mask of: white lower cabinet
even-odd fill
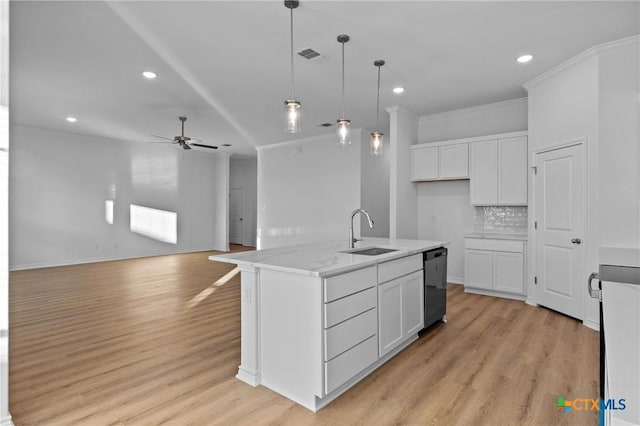
[[[525,295],[525,263],[524,242],[508,240],[465,238],[465,290],[516,298],[521,300]]]
[[[423,271],[419,270],[408,275],[387,282],[378,286],[379,334],[379,355],[384,356],[417,332],[422,329],[424,315],[423,308],[424,298]]]

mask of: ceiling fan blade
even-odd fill
[[[218,149],[218,147],[216,146],[205,145],[203,144],[192,143],[191,145],[200,147],[214,149]]]
[[[174,142],[176,140],[169,138],[168,138],[161,136],[156,135],[152,135],[150,136],[154,137],[167,140],[168,141]]]
[[[184,148],[182,149],[188,150],[192,149],[190,145],[186,143],[180,145]]]
[[[149,141],[146,143],[157,144],[175,144],[175,142],[171,141]]]

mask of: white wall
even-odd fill
[[[586,204],[587,202],[584,243],[587,259],[583,275],[584,283],[590,272],[598,271],[597,250],[600,244],[598,234],[598,182],[599,170],[597,158],[598,154],[598,59],[595,55],[587,56],[582,55],[567,65],[558,68],[549,76],[527,88],[529,101],[529,166],[534,163],[536,150],[560,145],[567,142],[582,138],[586,141],[585,151],[587,179]],[[529,270],[527,282],[528,288],[528,302],[536,303],[536,287],[533,283],[536,267],[535,236],[531,220],[529,230],[530,238],[528,244]],[[599,324],[599,316],[596,302],[585,294],[583,301],[583,319],[586,323]],[[533,214],[533,189],[531,179],[529,185],[529,205]]]
[[[639,114],[640,94],[639,39],[635,38],[618,46],[600,52],[599,89],[599,138],[600,142],[598,153],[600,171],[599,188],[600,242],[601,246],[640,247],[640,156]]]
[[[640,243],[638,170],[640,165],[638,154],[639,133],[638,126],[639,108],[638,104],[639,94],[638,37],[594,47],[528,83],[529,101],[529,136],[530,162],[533,158],[533,151],[579,138],[586,138],[587,191],[586,226],[585,244],[587,252],[587,260],[583,274],[585,283],[590,272],[597,271],[599,262],[598,248],[604,245],[639,247]],[[585,296],[584,323],[592,327],[597,327],[599,321],[598,306],[595,300]],[[530,277],[534,272],[535,258],[531,260]],[[535,295],[535,287],[529,284],[530,293]],[[533,250],[534,241],[530,241],[529,251]]]
[[[8,249],[8,233],[9,229],[8,218],[9,136],[8,72],[9,68],[9,57],[8,53],[9,41],[9,2],[5,0],[0,0],[0,425],[4,426],[11,424],[11,416],[9,412],[9,331],[8,300],[9,296],[8,285],[8,266],[9,262]]]
[[[410,145],[415,144],[418,139],[418,118],[409,111],[397,106],[386,108],[390,116],[390,234],[390,238],[402,238],[415,239],[417,235],[417,219],[418,209],[416,184],[411,181],[410,166],[411,162],[410,151]]]
[[[229,159],[227,155],[181,150],[172,145],[156,145],[122,142],[19,126],[11,126],[10,217],[10,268],[17,269],[204,250],[224,250],[228,248],[228,213]],[[177,244],[170,244],[130,231],[130,204],[177,213]],[[114,200],[113,224],[107,223],[104,203],[108,200]]]
[[[294,244],[341,239],[347,244],[350,213],[355,209],[360,207],[361,193],[361,132],[358,128],[352,132],[352,144],[345,147],[336,145],[336,137],[333,132],[322,136],[303,139],[258,148],[258,232],[257,247],[261,249]],[[355,220],[354,229],[360,229],[359,220]]]
[[[256,247],[257,223],[257,159],[248,159],[236,160],[232,159],[230,165],[230,189],[242,189],[243,222],[242,235],[242,245]]]
[[[422,239],[444,240],[450,242],[448,260],[448,281],[462,283],[464,276],[464,235],[474,231],[474,210],[470,204],[468,179],[458,181],[428,182],[417,182],[418,192],[418,237]],[[419,119],[419,138],[420,143],[511,132],[527,130],[527,103],[525,98],[490,104],[424,116]]]
[[[449,282],[462,283],[464,278],[464,235],[473,232],[474,222],[474,208],[470,205],[469,196],[469,180],[463,180],[426,183],[418,183],[418,238],[431,240],[450,241],[447,273]]]
[[[445,140],[479,136],[526,130],[527,126],[527,98],[513,100],[483,105],[424,116],[420,117],[419,124],[419,143],[424,143]]]
[[[381,156],[374,157],[370,155],[370,132],[362,130],[361,135],[361,207],[368,212],[374,221],[374,229],[370,229],[366,221],[361,220],[361,233],[363,236],[376,237],[389,237],[389,210],[390,170],[390,151],[389,143],[387,139],[383,142],[383,150]]]

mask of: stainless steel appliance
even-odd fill
[[[424,284],[425,288],[424,295],[424,326],[425,328],[438,321],[446,322],[446,311],[447,261],[448,249],[443,247],[424,252]]]
[[[601,424],[626,425],[635,425],[640,424],[640,364],[640,301],[640,250],[610,247],[602,247],[599,251],[600,259],[599,272],[591,274],[588,283],[588,291],[590,296],[600,301],[600,398],[607,402],[606,408],[601,407]],[[598,288],[593,288],[592,280],[598,280]]]

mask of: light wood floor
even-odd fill
[[[553,409],[557,398],[597,398],[598,386],[598,334],[572,319],[543,308],[535,308],[516,301],[466,294],[459,285],[449,285],[448,322],[423,332],[420,339],[316,415],[263,387],[253,388],[235,379],[240,353],[240,309],[239,274],[224,284],[218,281],[235,266],[207,261],[208,252],[13,272],[10,276],[10,409],[16,425],[156,425],[262,424],[467,425],[597,425],[597,413],[570,411],[566,415]]]

